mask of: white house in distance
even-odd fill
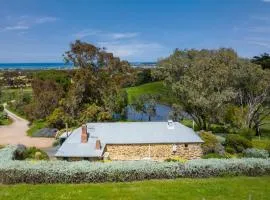
[[[203,142],[199,136],[191,129],[178,122],[169,121],[167,122],[123,122],[101,123],[88,123],[73,131],[65,140],[55,155],[58,159],[71,160],[99,160],[104,158],[114,160],[140,160],[144,159],[163,160],[176,156],[186,159],[194,159],[198,158],[202,155],[201,144]]]

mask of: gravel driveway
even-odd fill
[[[28,128],[28,121],[19,117],[13,113],[5,109],[5,111],[8,115],[11,119],[12,117],[13,122],[11,125],[5,126],[0,126],[0,145],[15,144],[22,144],[28,147],[33,146],[37,147],[38,148],[46,148],[51,147],[54,140],[53,138],[34,138],[27,136],[27,135],[26,131],[30,128]]]

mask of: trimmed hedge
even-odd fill
[[[253,176],[270,174],[270,159],[249,158],[239,159],[209,159],[205,160],[201,159],[188,161],[184,163],[176,162],[164,162],[142,161],[135,161],[111,162],[107,163],[83,161],[76,162],[58,161],[23,161],[13,160],[13,154],[17,147],[9,146],[0,150],[0,183],[8,184],[21,183],[78,183],[101,182],[130,181],[150,179],[171,179],[183,177],[205,177],[220,176],[243,175]]]

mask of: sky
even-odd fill
[[[224,47],[229,47],[235,49],[241,57],[251,57],[266,52],[270,53],[270,0],[163,0],[81,0],[0,0],[0,63],[25,62],[63,62],[63,52],[69,50],[69,45],[77,39],[94,44],[99,47],[104,47],[122,59],[132,62],[139,61],[156,61],[170,55],[174,49],[200,49],[204,48],[213,49]]]

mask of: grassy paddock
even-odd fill
[[[126,88],[126,90],[128,94],[128,99],[129,103],[132,103],[132,99],[144,94],[157,94],[161,95],[160,103],[167,104],[172,104],[174,100],[172,96],[170,95],[169,94],[169,90],[165,87],[161,81],[157,82],[154,82],[148,83],[141,85],[133,87]]]
[[[190,199],[204,199],[208,200],[229,199],[261,199],[259,200],[269,199],[270,193],[270,179],[269,175],[264,177],[230,177],[220,178],[198,179],[187,179],[165,180],[156,180],[136,182],[126,183],[114,183],[92,184],[80,184],[76,185],[72,184],[61,184],[39,185],[28,185],[24,184],[12,185],[0,185],[0,199],[6,199],[4,200],[15,199],[27,200],[36,199],[46,199],[50,200],[61,199]]]

